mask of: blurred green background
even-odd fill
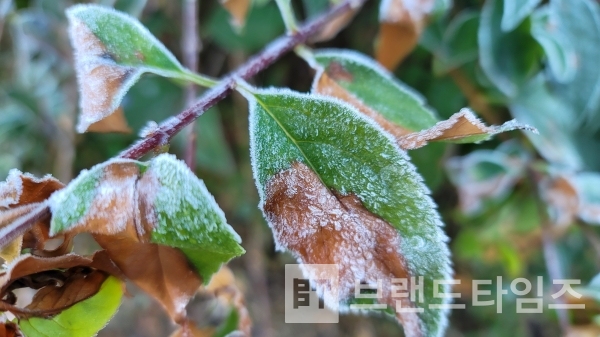
[[[468,309],[452,311],[447,336],[562,336],[591,336],[600,336],[600,311],[596,301],[600,296],[600,280],[592,282],[600,267],[600,233],[595,225],[600,217],[600,47],[600,4],[594,0],[454,0],[438,0],[429,24],[416,48],[395,71],[397,78],[419,91],[443,120],[467,105],[473,108],[488,124],[498,124],[514,117],[538,128],[540,135],[511,132],[481,144],[455,145],[433,144],[409,153],[431,190],[447,227],[456,276],[463,283],[455,288]],[[80,171],[115,156],[137,139],[136,133],[150,120],[159,122],[185,108],[184,88],[170,80],[147,75],[127,93],[122,106],[133,134],[74,134],[78,97],[64,11],[74,1],[50,0],[0,0],[0,179],[4,179],[12,167],[40,176],[49,173],[66,183]],[[197,122],[197,175],[203,179],[243,241],[247,254],[229,263],[246,297],[256,336],[399,336],[402,329],[391,319],[382,316],[343,315],[339,324],[284,324],[284,264],[295,262],[289,254],[275,253],[270,231],[257,207],[258,199],[250,168],[246,101],[235,93],[203,115]],[[242,31],[231,28],[228,14],[216,0],[199,1],[200,73],[216,77],[229,73],[285,29],[274,1],[255,0]],[[153,0],[96,0],[135,16],[181,60],[181,1]],[[534,281],[543,276],[543,314],[516,314],[516,295],[503,295],[502,313],[497,313],[496,306],[472,307],[471,279],[492,279],[495,287],[497,276],[503,276],[503,289],[509,289],[511,280],[521,277]],[[167,336],[174,327],[153,301],[133,289],[134,298],[126,299],[119,312],[99,336]],[[336,38],[312,47],[345,48],[372,55],[378,29],[378,3],[371,0]],[[313,72],[302,59],[290,53],[253,79],[254,85],[286,87],[305,92],[310,90]],[[562,312],[546,309],[552,300],[551,278],[559,277],[582,280],[579,290],[587,309]],[[221,321],[227,314],[202,297],[195,302],[197,320],[210,323]],[[301,20],[327,7],[327,0],[292,1]],[[185,140],[180,134],[171,145],[171,151],[182,157]],[[585,217],[572,210],[586,201],[592,215]],[[82,238],[78,250],[94,249]],[[568,187],[556,187],[563,177]]]

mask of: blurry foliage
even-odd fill
[[[448,11],[436,11],[416,48],[394,72],[400,79],[424,95],[429,105],[444,119],[464,106],[471,106],[490,124],[514,117],[539,129],[540,135],[510,133],[511,143],[505,143],[507,135],[477,146],[435,144],[409,153],[434,195],[447,226],[457,278],[464,283],[455,289],[463,295],[459,303],[470,303],[470,280],[503,277],[505,290],[516,276],[533,280],[543,275],[546,307],[550,291],[548,264],[555,264],[566,278],[582,280],[582,294],[598,302],[598,281],[586,285],[600,269],[600,231],[573,216],[562,228],[555,226],[557,215],[547,211],[541,181],[559,176],[600,176],[600,68],[598,64],[600,37],[600,5],[594,0],[521,1],[517,0],[455,0]],[[69,181],[78,171],[111,158],[137,138],[135,134],[148,120],[161,121],[183,109],[183,88],[179,83],[147,74],[124,98],[123,109],[134,134],[94,134],[74,135],[77,95],[64,11],[73,1],[21,0],[0,0],[0,181],[14,167],[40,175],[50,172],[62,181]],[[292,263],[288,256],[274,255],[271,240],[256,205],[258,201],[249,168],[246,102],[233,95],[197,120],[198,166],[195,171],[203,179],[245,242],[248,254],[230,265],[243,284],[258,335],[274,330],[278,336],[396,336],[400,328],[383,318],[341,317],[341,323],[332,327],[285,325],[283,317],[283,262]],[[227,12],[214,1],[200,1],[201,73],[217,77],[228,72],[285,30],[275,3],[255,0],[245,26],[239,33],[229,25]],[[555,310],[545,310],[543,314],[515,314],[515,297],[504,296],[504,312],[497,315],[495,306],[453,310],[447,336],[560,336]],[[138,17],[180,59],[180,1],[98,0]],[[99,335],[103,336],[163,336],[168,329],[165,317],[146,298],[135,296],[136,300],[123,306],[120,314]],[[335,38],[317,46],[349,48],[371,55],[377,30],[377,4],[369,1],[350,25]],[[260,85],[285,86],[308,91],[312,78],[310,67],[291,54],[253,79]],[[587,310],[568,313],[580,334],[598,330],[600,311],[592,301]],[[305,17],[319,12],[327,4],[306,0],[293,3]],[[559,260],[546,262],[543,252],[544,231],[550,232]],[[593,184],[579,194],[579,200],[597,197],[600,186]],[[184,142],[178,138],[171,147],[181,155]],[[213,313],[219,321],[227,318],[227,312]],[[212,309],[200,305],[201,318]],[[449,2],[438,1],[436,9]]]

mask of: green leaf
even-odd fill
[[[88,337],[93,336],[106,325],[116,312],[120,304],[123,292],[123,285],[117,278],[110,276],[105,280],[100,289],[95,295],[87,299],[76,304],[53,317],[48,319],[38,318],[22,319],[19,323],[19,327],[27,337]]]
[[[550,19],[556,28],[556,32],[562,36],[564,40],[569,42],[572,46],[576,56],[576,73],[570,82],[555,85],[554,92],[566,103],[572,106],[576,113],[583,118],[579,119],[586,130],[598,130],[600,126],[600,84],[600,69],[597,62],[597,48],[600,44],[600,4],[593,0],[551,0],[550,5]]]
[[[503,8],[503,0],[487,0],[482,11],[478,34],[479,53],[481,66],[484,72],[491,81],[502,93],[510,98],[516,96],[521,88],[538,70],[539,57],[541,53],[538,46],[529,33],[529,29],[525,23],[521,24],[517,29],[507,33],[501,29],[501,24]]]
[[[316,95],[307,95],[285,90],[258,90],[251,93],[243,91],[250,102],[251,151],[253,171],[261,199],[261,206],[272,229],[279,249],[290,249],[302,263],[335,263],[351,283],[342,285],[340,291],[341,301],[346,302],[354,293],[354,280],[374,281],[382,270],[376,269],[382,258],[390,264],[399,257],[404,261],[409,275],[424,277],[424,301],[411,304],[425,311],[417,315],[420,323],[412,321],[409,328],[405,326],[405,335],[415,336],[414,328],[423,330],[421,335],[440,336],[445,328],[447,320],[445,311],[430,308],[429,304],[441,304],[447,300],[432,297],[433,281],[449,279],[450,267],[445,235],[441,229],[442,224],[426,188],[406,156],[388,135],[369,119],[350,106],[339,101]],[[364,215],[363,221],[369,221],[367,214],[371,214],[385,223],[383,227],[369,227],[362,230],[352,217],[343,219],[340,223],[326,221],[344,211],[326,209],[333,204],[342,203],[349,198],[360,204],[354,216]],[[387,249],[375,244],[371,235],[386,233],[389,228],[391,237],[398,236],[402,238],[402,246],[392,244]],[[329,242],[319,234],[336,232],[349,234],[351,241]],[[291,199],[305,200],[297,204],[276,204]],[[286,220],[280,217],[291,217],[289,224],[285,227]],[[324,252],[314,251],[325,247],[332,247]],[[332,304],[332,299],[325,296],[325,300]],[[284,191],[272,190],[282,186]],[[449,291],[445,286],[441,292]]]
[[[550,162],[560,166],[576,169],[585,166],[585,159],[582,155],[579,148],[575,142],[573,135],[576,131],[573,126],[573,122],[576,118],[574,112],[571,107],[563,102],[550,92],[542,76],[537,76],[523,87],[516,98],[509,105],[511,114],[520,121],[536,127],[539,131],[539,135],[525,134],[544,158]]]
[[[143,73],[149,72],[162,76],[182,79],[206,86],[211,86],[215,82],[183,68],[177,60],[152,34],[133,17],[106,7],[95,5],[76,5],[69,8],[66,13],[69,20],[69,31],[72,44],[75,50],[75,60],[81,96],[80,103],[82,111],[77,128],[79,132],[84,132],[89,125],[106,117],[115,111],[126,93],[135,83]]]
[[[316,61],[334,81],[361,101],[366,105],[380,114],[389,121],[409,131],[419,131],[433,126],[437,121],[434,111],[425,105],[425,100],[418,92],[398,80],[391,74],[373,60],[357,52],[346,50],[319,50],[313,55]],[[313,91],[316,86],[316,81],[313,85]],[[337,72],[341,69],[343,73]]]
[[[181,249],[194,265],[203,278],[204,283],[208,283],[212,274],[218,270],[222,264],[237,256],[241,255],[246,252],[240,245],[241,240],[239,236],[227,222],[222,211],[206,188],[203,182],[192,173],[183,162],[177,160],[172,156],[162,155],[151,161],[145,175],[153,175],[158,181],[158,186],[151,192],[155,194],[154,205],[157,215],[157,223],[152,233],[152,242]]]
[[[574,76],[576,69],[576,57],[571,46],[565,39],[563,35],[557,34],[556,29],[550,19],[550,6],[543,6],[536,10],[531,16],[531,34],[542,47],[548,60],[548,65],[551,72],[558,82],[564,83],[570,81]]]
[[[437,74],[443,74],[468,62],[476,60],[479,52],[478,47],[477,34],[480,17],[478,13],[473,11],[462,11],[452,20],[444,32],[440,47],[435,51],[434,72]]]
[[[541,0],[504,0],[504,6],[501,24],[502,31],[508,32],[514,30],[525,18],[531,14],[534,10],[541,2]]]

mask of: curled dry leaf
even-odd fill
[[[382,0],[379,11],[380,29],[376,44],[375,52],[375,56],[378,62],[388,69],[395,69],[398,65],[415,47],[426,24],[428,16],[434,8],[434,0]]]
[[[241,28],[245,26],[246,17],[251,5],[251,0],[219,0],[220,4],[230,13],[231,17],[231,22],[233,26],[237,28]]]
[[[62,183],[49,175],[41,178],[37,178],[27,173],[23,173],[18,170],[14,169],[10,171],[6,181],[0,183],[0,228],[16,221],[22,216],[39,208],[47,206],[44,203],[50,196],[54,192],[64,187]],[[49,222],[49,217],[38,222],[27,232],[22,236],[14,240],[8,245],[2,248],[0,255],[5,261],[9,262],[20,255],[21,250],[25,248],[34,249],[34,253],[46,256],[55,256],[64,254],[70,250],[72,241],[72,236],[65,236],[62,245],[51,251],[44,250],[44,243],[48,240]]]
[[[465,143],[480,142],[486,140],[499,133],[515,130],[525,130],[537,133],[537,129],[525,124],[520,124],[515,120],[508,121],[499,126],[487,126],[478,119],[470,109],[464,108],[459,112],[454,114],[447,120],[439,122],[431,128],[414,133],[399,137],[398,140],[400,147],[407,150],[419,148],[431,141],[448,141],[460,143]]]
[[[63,232],[69,233],[90,232],[127,278],[131,280],[160,302],[175,321],[183,322],[185,318],[185,307],[203,281],[208,282],[212,274],[224,263],[245,251],[239,246],[240,238],[226,222],[224,215],[202,182],[184,164],[170,155],[163,154],[146,163],[129,160],[113,160],[99,165],[88,171],[83,172],[62,191],[52,196],[50,204],[53,215],[51,225],[51,234]]]
[[[581,172],[577,173],[559,172],[544,178],[540,184],[540,193],[548,205],[550,213],[555,224],[564,227],[574,222],[577,217],[587,223],[596,225],[600,224],[600,194],[597,188],[600,184],[600,175],[594,172]]]
[[[242,332],[244,336],[251,336],[252,322],[247,307],[246,307],[244,295],[235,282],[235,278],[232,272],[225,264],[213,277],[210,282],[204,289],[205,292],[210,293],[226,305],[237,311],[238,321],[237,330]]]

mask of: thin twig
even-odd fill
[[[182,20],[183,24],[182,35],[182,40],[183,60],[186,67],[194,72],[198,72],[198,56],[201,46],[197,32],[198,27],[198,17],[197,13],[198,9],[197,0],[185,0],[182,7]],[[190,169],[194,170],[196,163],[196,142],[195,121],[193,121],[186,127],[187,131],[185,135],[185,151],[184,158],[186,163]],[[197,88],[195,84],[191,83],[187,85],[185,92],[185,106],[190,107],[195,101],[197,93]]]
[[[118,158],[137,159],[154,149],[169,142],[172,137],[193,121],[200,117],[204,112],[229,95],[235,87],[236,78],[249,79],[272,64],[278,59],[298,45],[306,42],[308,38],[317,33],[331,20],[365,3],[368,0],[345,0],[338,5],[332,8],[320,16],[308,22],[300,27],[296,34],[290,35],[284,35],[271,42],[260,52],[250,59],[242,66],[228,75],[215,86],[203,94],[197,102],[177,115],[164,121],[157,130],[121,153]],[[22,217],[16,222],[3,227],[0,236],[0,249],[24,233],[41,218],[51,214],[47,207],[38,212],[34,212]]]

